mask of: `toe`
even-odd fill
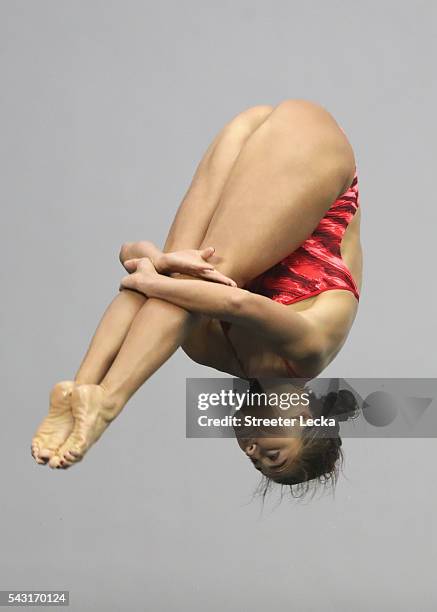
[[[31,448],[31,454],[37,464],[44,465],[48,462],[45,456],[40,454],[42,453],[41,449],[38,443],[32,443]]]
[[[76,447],[68,446],[68,440],[65,444],[58,449],[57,454],[61,462],[69,466],[74,464],[78,462],[82,459],[83,454]]]
[[[60,465],[60,457],[57,455],[53,455],[50,459],[48,463],[49,467],[52,468],[58,468]]]
[[[77,457],[72,453],[70,449],[61,447],[58,451],[57,454],[60,460],[61,465],[63,466],[67,466],[71,465],[77,461]]]
[[[61,459],[65,459],[72,462],[75,462],[79,460],[83,457],[86,447],[85,437],[77,432],[73,430],[72,434],[68,437],[64,443],[58,448],[57,453]]]
[[[40,458],[47,461],[48,460],[52,457],[55,452],[54,450],[47,448],[42,448],[39,452],[38,454],[39,458]]]
[[[75,451],[71,450],[67,450],[64,454],[65,459],[70,462],[72,462],[77,461],[80,456],[80,453],[76,453]]]
[[[32,443],[31,448],[31,452],[32,456],[36,459],[38,457],[39,451],[39,445],[36,443]]]

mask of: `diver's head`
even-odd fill
[[[302,439],[296,436],[280,438],[280,437],[263,437],[243,438],[238,438],[237,440],[240,447],[250,460],[254,467],[262,473],[267,478],[279,482],[282,478],[286,478],[295,468],[296,463],[299,459],[302,452]]]
[[[311,489],[316,490],[318,485],[330,485],[335,486],[343,460],[342,441],[339,435],[339,422],[357,415],[357,403],[353,393],[344,389],[337,392],[333,391],[324,396],[318,397],[310,392],[310,401],[307,407],[298,406],[292,413],[296,420],[296,425],[281,430],[277,429],[274,436],[265,435],[264,431],[245,436],[243,432],[237,433],[238,444],[253,465],[264,477],[259,489],[264,496],[274,483],[289,487],[292,496],[301,497]],[[335,424],[328,427],[320,426],[320,420],[317,425],[308,424],[323,416]],[[260,385],[256,383],[251,388],[252,392],[259,393]]]

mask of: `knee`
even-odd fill
[[[153,256],[157,249],[154,244],[149,241],[139,241],[135,242],[126,242],[122,244],[119,254],[120,263],[124,264],[125,261],[129,259]]]
[[[344,160],[347,166],[352,163],[353,154],[351,146],[345,134],[331,113],[318,103],[303,99],[286,99],[276,106],[265,123],[266,128],[265,132],[266,138],[274,138],[284,144],[283,150],[294,159],[298,156],[310,159],[323,157],[325,159],[332,158],[337,166],[337,158]]]
[[[270,114],[274,109],[274,107],[269,105],[258,105],[249,108],[241,112],[225,125],[225,131],[244,135],[248,135],[254,131]]]
[[[275,106],[271,114],[271,119],[274,120],[281,118],[282,119],[294,119],[310,115],[316,116],[319,115],[329,115],[328,111],[321,105],[311,100],[295,98],[288,98],[290,99],[285,99]]]
[[[234,119],[235,121],[248,124],[258,123],[266,119],[269,114],[274,110],[274,107],[270,105],[256,105],[246,109],[238,114]]]
[[[274,108],[267,119],[266,124],[275,130],[284,133],[300,134],[301,136],[306,135],[309,141],[315,136],[319,135],[319,138],[332,137],[338,140],[344,138],[344,133],[331,113],[321,105],[313,101],[304,99],[285,99]]]
[[[134,242],[126,242],[124,243],[123,243],[120,249],[119,255],[119,259],[122,264],[124,264],[124,262],[130,258],[130,256]]]

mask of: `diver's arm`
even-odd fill
[[[308,317],[268,298],[245,290],[207,281],[186,278],[178,279],[168,277],[158,274],[145,262],[137,267],[136,271],[122,280],[121,287],[138,291],[149,297],[163,299],[189,311],[203,314],[213,318],[238,324],[263,336],[282,352],[286,351],[288,357],[298,359],[319,350],[320,334]]]
[[[188,249],[169,252],[163,252],[155,245],[149,241],[124,243],[121,248],[119,255],[120,262],[128,272],[131,272],[130,264],[142,258],[148,258],[152,263],[159,274],[167,275],[182,274],[187,274],[195,277],[222,283],[232,286],[236,286],[235,282],[221,273],[208,261],[215,252],[214,247],[208,247],[201,249]]]

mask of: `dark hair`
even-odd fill
[[[301,498],[310,492],[314,495],[320,486],[334,489],[344,460],[342,449],[342,441],[339,434],[339,421],[345,421],[358,416],[359,410],[358,404],[353,393],[345,389],[337,391],[331,391],[319,397],[311,391],[310,410],[314,418],[322,416],[335,419],[335,427],[329,427],[329,432],[321,426],[312,426],[304,427],[302,431],[302,448],[287,474],[281,478],[273,480],[265,475],[256,492],[261,494],[264,499],[274,483],[289,487],[289,491],[292,497]],[[253,384],[253,391],[260,388],[259,384]]]

